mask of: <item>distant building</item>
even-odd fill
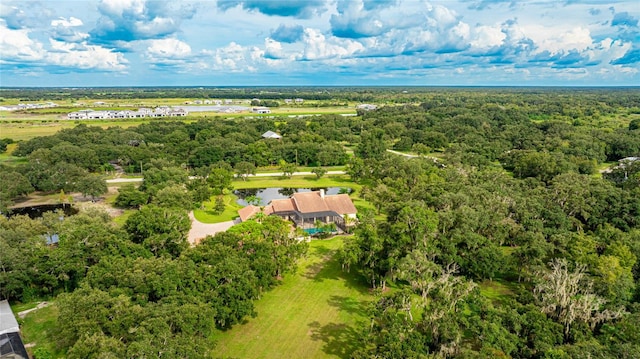
[[[282,137],[282,136],[272,131],[268,131],[263,134],[262,135],[263,138],[268,139],[281,139]]]
[[[297,98],[294,100],[296,104],[302,104],[304,101],[305,100],[301,98]]]
[[[377,108],[377,106],[372,104],[361,104],[356,106],[357,109],[368,111],[376,110]]]
[[[294,101],[292,99],[284,99],[285,104],[290,104]]]
[[[259,106],[257,107],[253,107],[252,110],[253,113],[262,114],[267,114],[271,113],[270,109],[267,107]]]
[[[183,117],[189,114],[187,111],[181,108],[174,109],[167,106],[161,106],[154,110],[147,108],[140,108],[136,111],[125,110],[119,111],[96,111],[89,109],[79,111],[70,113],[67,116],[68,119],[113,119],[134,118],[157,117]]]
[[[39,109],[57,107],[58,105],[52,102],[46,102],[48,103],[40,104],[42,103],[36,104],[30,103],[14,105],[8,105],[2,106],[1,105],[0,110],[5,111],[27,110],[30,109]]]

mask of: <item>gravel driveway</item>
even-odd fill
[[[232,221],[210,224],[203,223],[194,218],[193,211],[189,212],[189,217],[191,221],[191,228],[188,235],[188,239],[191,245],[196,245],[204,238],[208,235],[214,235],[219,232],[223,232],[235,224],[237,222]]]

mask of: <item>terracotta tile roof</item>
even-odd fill
[[[321,192],[302,192],[293,194],[292,200],[295,204],[299,212],[304,213],[326,212],[330,210],[324,200],[321,196]]]
[[[324,199],[321,192],[317,191],[315,192],[303,192],[295,193],[290,199],[281,199],[273,200],[265,207],[263,211],[265,215],[286,212],[314,213],[325,212],[334,212],[341,215],[358,213],[351,199],[347,194],[331,195],[325,195]],[[249,211],[248,206],[241,210],[247,213],[256,214]],[[244,222],[243,213],[239,212]]]
[[[329,208],[331,210],[341,215],[349,214],[353,214],[358,213],[350,197],[346,194],[339,194],[335,195],[325,196],[325,202]]]
[[[274,213],[274,210],[272,205],[269,205],[264,208],[263,213],[268,216]]]
[[[273,200],[270,202],[270,206],[272,207],[274,212],[280,212],[295,211],[296,209],[294,202],[292,199],[276,199],[278,200]]]
[[[237,211],[240,217],[240,218],[243,222],[249,219],[256,214],[260,212],[260,207],[258,207],[253,205],[249,205]]]

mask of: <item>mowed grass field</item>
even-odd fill
[[[355,339],[361,325],[367,320],[366,311],[368,303],[373,299],[364,280],[353,272],[343,272],[340,264],[335,257],[336,252],[349,237],[336,237],[332,239],[312,241],[306,258],[300,262],[297,274],[287,274],[281,285],[269,292],[256,302],[257,317],[248,319],[245,324],[237,325],[228,331],[215,333],[211,339],[216,342],[215,353],[223,357],[242,358],[348,358],[354,349]]]

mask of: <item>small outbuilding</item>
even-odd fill
[[[19,334],[19,325],[15,317],[7,300],[2,300],[0,303],[0,358],[23,359],[28,359],[29,357]]]
[[[282,136],[272,131],[268,131],[263,134],[262,135],[263,138],[268,139],[281,139],[282,137]]]

